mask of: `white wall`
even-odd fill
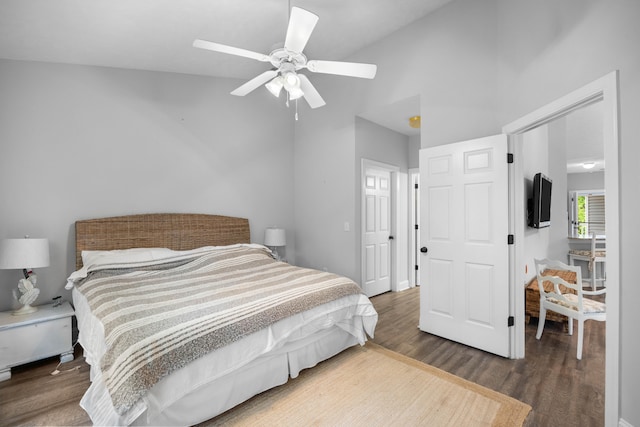
[[[551,218],[549,227],[538,229],[527,227],[525,217],[525,242],[524,246],[525,266],[525,285],[536,274],[535,269],[534,259],[548,258],[567,262],[567,255],[569,248],[567,237],[567,174],[566,163],[567,139],[566,118],[560,118],[548,124],[525,133],[522,138],[523,150],[523,170],[525,178],[525,193],[529,199],[532,195],[532,181],[535,174],[541,172],[552,180]]]
[[[549,131],[548,126],[541,126],[523,134],[520,143],[522,144],[523,168],[524,181],[522,184],[527,198],[532,197],[532,187],[534,175],[539,172],[549,176]],[[525,241],[524,245],[525,273],[526,282],[536,275],[535,268],[534,259],[546,258],[548,254],[550,227],[538,229],[532,228],[527,226],[527,217],[521,219],[525,224]],[[525,208],[523,212],[527,212],[527,199],[522,201]]]
[[[551,224],[549,228],[549,239],[547,249],[547,257],[565,262],[568,261],[569,244],[567,238],[568,234],[567,187],[567,121],[565,116],[552,122],[547,125],[549,132],[549,166],[548,175],[552,180],[551,220]]]
[[[50,238],[51,266],[37,270],[41,292],[38,303],[43,303],[57,295],[70,296],[63,288],[66,278],[74,269],[74,222],[79,219],[150,212],[193,212],[249,217],[253,241],[262,243],[264,227],[278,225],[287,228],[290,245],[289,259],[295,255],[293,230],[293,129],[289,112],[272,104],[274,99],[257,94],[249,99],[230,96],[229,92],[239,84],[237,80],[92,67],[0,60],[0,238],[29,236]],[[21,272],[0,270],[0,310],[16,307],[10,292],[16,286]]]

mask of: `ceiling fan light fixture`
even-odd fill
[[[269,91],[271,93],[276,97],[279,97],[281,91],[284,85],[283,80],[281,76],[277,76],[265,85],[265,86]]]
[[[284,86],[286,90],[290,92],[294,89],[299,89],[300,87],[300,80],[296,73],[294,72],[287,72],[282,75],[283,83]]]
[[[289,90],[288,89],[289,95],[289,99],[292,100],[298,99],[304,95],[304,92],[299,88],[295,88],[295,87]]]
[[[413,128],[417,129],[421,127],[421,116],[417,115],[409,118],[409,125],[412,129]]]

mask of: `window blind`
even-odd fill
[[[606,234],[605,213],[605,195],[590,195],[586,197],[586,220],[588,227],[588,233],[590,236],[593,232],[597,235],[602,235]]]

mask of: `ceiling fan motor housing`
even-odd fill
[[[295,52],[290,51],[285,48],[281,48],[273,51],[269,54],[269,59],[272,65],[282,71],[293,71],[298,70],[305,67],[307,63],[307,58],[303,53]],[[292,66],[293,70],[284,70],[283,67],[290,66],[288,65]]]

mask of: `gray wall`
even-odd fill
[[[342,231],[345,220],[358,229],[356,178],[355,117],[361,112],[419,95],[423,120],[420,146],[425,147],[499,133],[502,126],[614,70],[620,70],[620,216],[621,292],[620,399],[621,416],[632,425],[640,426],[640,371],[636,368],[640,347],[638,339],[640,288],[635,285],[636,244],[640,236],[634,220],[640,208],[640,178],[635,165],[640,154],[640,59],[638,53],[640,2],[633,0],[485,0],[455,0],[433,14],[419,20],[347,59],[379,64],[375,80],[345,79],[333,76],[314,75],[314,84],[329,105],[313,111],[302,105],[299,122],[291,125],[290,113],[257,95],[249,101],[227,95],[240,81],[82,67],[0,62],[0,196],[0,237],[45,236],[52,240],[52,266],[42,271],[41,280],[52,284],[55,295],[72,266],[71,224],[78,218],[156,210],[206,211],[251,217],[253,238],[260,242],[263,228],[272,223],[295,229],[288,237],[287,257],[302,265],[321,266],[354,278],[359,270],[356,233]],[[7,295],[19,277],[11,272],[0,272],[2,304],[8,306]]]
[[[421,145],[421,139],[419,135],[409,137],[409,162],[408,166],[410,169],[419,168],[419,152]]]
[[[584,173],[576,173],[568,175],[568,191],[589,190],[601,190],[605,188],[604,171],[598,171],[600,172]]]
[[[66,278],[74,269],[74,222],[79,219],[150,212],[198,212],[246,217],[250,219],[252,241],[263,243],[263,229],[274,224],[285,227],[289,233],[288,259],[294,257],[293,196],[293,130],[290,112],[273,104],[272,99],[257,94],[250,99],[233,97],[228,94],[240,81],[171,74],[92,67],[0,60],[0,219],[0,238],[31,236],[50,239],[51,266],[37,270],[42,303],[57,295],[70,296],[63,288]],[[0,310],[16,307],[11,292],[20,277],[20,271],[0,271]]]
[[[372,160],[397,167],[400,173],[407,174],[409,157],[409,137],[356,116],[355,127],[355,165],[356,211],[355,218],[360,219],[362,214],[361,206],[362,196],[361,178],[362,174],[362,159]],[[396,230],[392,227],[396,238],[393,244],[397,245],[398,251],[402,248],[405,259],[408,246],[408,229]],[[361,225],[355,230],[356,242],[356,259],[360,260],[362,256],[361,246],[362,236]],[[408,194],[407,187],[400,188],[396,186],[393,196],[396,201],[400,199],[406,202]],[[361,284],[361,271],[357,270],[353,278]],[[402,280],[406,280],[408,273],[406,266],[401,273]],[[407,223],[407,210],[403,209],[405,218],[400,218],[403,224]],[[396,212],[392,212],[392,220],[396,218]],[[404,194],[397,194],[401,190]],[[391,269],[396,271],[395,266]]]
[[[640,72],[640,56],[637,51],[640,29],[636,22],[640,12],[640,2],[633,0],[544,0],[533,2],[522,0],[455,0],[433,14],[421,19],[363,50],[348,59],[379,64],[376,80],[339,85],[332,77],[314,79],[329,107],[296,125],[296,168],[295,207],[296,224],[305,224],[305,231],[298,227],[298,255],[305,264],[323,263],[331,269],[354,277],[357,269],[357,243],[354,235],[340,231],[345,218],[355,223],[355,161],[355,117],[361,112],[419,95],[422,115],[421,146],[426,147],[500,133],[503,126],[615,70],[620,70],[621,113],[620,152],[621,284],[620,406],[622,418],[634,425],[640,425],[640,407],[634,403],[640,399],[640,370],[636,369],[640,343],[636,338],[640,315],[634,306],[640,299],[640,287],[634,285],[636,244],[640,237],[634,216],[640,209],[640,199],[635,196],[640,180],[634,163],[640,156]],[[319,213],[311,206],[322,206]]]
[[[356,161],[356,118],[360,113],[420,95],[422,120],[421,145],[425,147],[492,134],[499,128],[496,115],[498,84],[496,69],[496,12],[493,3],[467,1],[455,1],[432,15],[416,22],[358,53],[348,60],[377,63],[378,71],[375,80],[353,79],[341,86],[335,76],[314,76],[314,84],[327,102],[328,108],[315,110],[296,123],[295,174],[295,222],[306,226],[297,228],[297,258],[299,263],[310,266],[327,266],[329,270],[353,277],[360,277],[359,242],[356,234],[341,231],[344,220],[357,225],[351,230],[359,230],[358,199]],[[411,46],[409,53],[400,46]]]
[[[506,124],[566,94],[615,70],[620,71],[620,158],[618,175],[620,179],[620,312],[609,312],[608,316],[619,316],[620,332],[619,364],[620,370],[620,416],[632,425],[640,426],[640,372],[637,368],[637,361],[640,354],[640,342],[637,338],[640,313],[635,307],[640,299],[640,287],[635,285],[637,244],[640,234],[634,218],[640,207],[640,199],[636,196],[640,181],[635,163],[640,156],[640,121],[636,119],[640,114],[640,57],[637,53],[637,42],[640,38],[640,28],[637,24],[637,18],[640,14],[640,2],[629,0],[571,0],[559,2],[551,0],[532,2],[521,0],[498,0],[501,51],[499,65],[502,98],[500,120]]]

